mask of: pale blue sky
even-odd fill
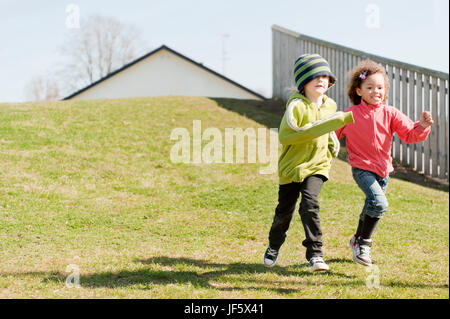
[[[315,2],[308,0],[280,0],[278,4],[272,0],[248,1],[238,0],[130,0],[126,1],[88,0],[0,0],[0,102],[25,102],[24,86],[35,75],[44,75],[57,69],[63,61],[59,50],[69,34],[78,31],[66,27],[66,6],[72,3],[80,7],[81,18],[96,14],[116,18],[127,24],[131,24],[140,31],[144,47],[143,54],[164,44],[194,60],[218,72],[223,73],[222,52],[222,34],[228,34],[225,43],[227,55],[225,76],[270,98],[272,87],[271,26],[276,24],[293,31],[378,55],[440,71],[449,72],[449,7],[448,0],[421,1],[417,0],[324,0]],[[366,23],[369,13],[365,11],[371,3],[379,8],[380,28],[368,28]]]

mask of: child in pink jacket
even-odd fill
[[[385,195],[389,175],[393,170],[391,154],[392,138],[395,132],[401,140],[407,143],[412,143],[424,141],[430,132],[433,121],[429,112],[423,112],[419,121],[414,122],[396,108],[386,105],[389,89],[389,81],[384,67],[371,60],[365,60],[349,72],[349,80],[347,94],[353,105],[344,111],[353,111],[354,123],[347,125],[336,131],[338,139],[346,137],[346,144],[349,154],[348,160],[352,168],[352,175],[358,185],[366,196],[364,206],[360,215],[357,229],[350,241],[350,246],[353,252],[353,259],[356,263],[367,266],[372,266],[370,251],[372,244],[371,236],[378,222],[388,207],[388,202]]]

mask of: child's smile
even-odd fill
[[[367,77],[362,83],[360,88],[356,88],[356,92],[366,103],[376,105],[381,103],[384,101],[385,91],[385,84],[383,75],[380,73],[376,73]]]

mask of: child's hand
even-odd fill
[[[424,128],[426,128],[432,125],[434,121],[433,120],[431,116],[430,112],[426,111],[422,113],[419,121],[421,126]]]

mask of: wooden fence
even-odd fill
[[[362,60],[368,58],[385,66],[390,79],[390,88],[388,104],[394,106],[415,121],[419,120],[420,114],[424,111],[430,111],[434,120],[431,132],[427,140],[421,143],[405,144],[395,133],[392,145],[392,157],[406,165],[428,176],[435,177],[449,181],[449,137],[448,74],[385,58],[300,34],[275,25],[272,26],[273,96],[287,100],[295,86],[293,76],[293,64],[300,55],[306,53],[318,53],[328,61],[332,71],[338,79],[337,83],[326,93],[337,102],[340,111],[351,105],[346,95],[347,72]]]

